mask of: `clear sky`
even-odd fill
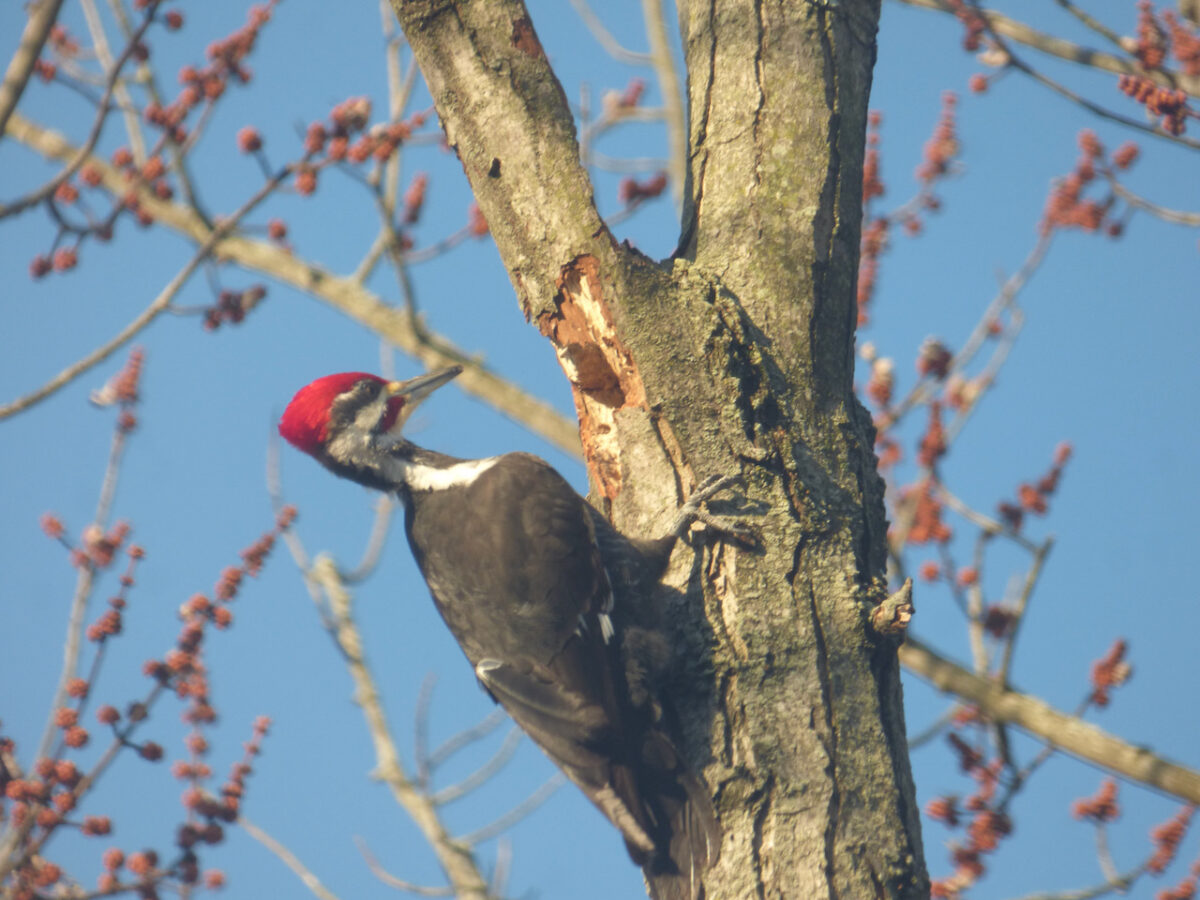
[[[1106,730],[1200,767],[1195,635],[1200,625],[1194,571],[1199,479],[1196,471],[1199,313],[1197,233],[1137,215],[1121,240],[1064,232],[1021,298],[1028,322],[995,389],[943,465],[946,478],[964,500],[987,512],[1045,470],[1058,441],[1076,448],[1048,518],[1027,525],[1030,537],[1058,536],[1018,647],[1014,683],[1065,709],[1086,694],[1089,665],[1119,636],[1129,640],[1135,677],[1097,719]],[[266,301],[241,325],[206,334],[197,318],[164,316],[139,340],[148,349],[139,429],[132,439],[115,506],[148,554],[95,698],[120,705],[143,690],[142,662],[169,649],[179,604],[214,580],[272,520],[263,471],[275,420],[295,390],[319,374],[381,367],[378,339],[311,298],[271,284]],[[998,287],[1032,249],[1050,181],[1075,165],[1077,131],[1091,126],[1109,148],[1136,136],[1144,151],[1127,184],[1170,208],[1200,210],[1194,154],[1099,121],[1014,74],[983,96],[966,96],[967,79],[982,67],[960,48],[959,27],[951,18],[885,3],[872,107],[882,112],[884,208],[904,202],[946,89],[960,92],[961,172],[938,188],[944,206],[916,240],[897,233],[882,268],[867,338],[896,362],[900,393],[913,384],[915,350],[928,334],[959,347]],[[396,876],[428,884],[439,882],[432,854],[381,785],[368,779],[373,755],[344,670],[290,559],[281,551],[237,599],[235,627],[211,639],[208,655],[220,717],[211,762],[222,776],[261,713],[276,723],[250,785],[245,814],[291,848],[341,898],[389,895],[361,861],[356,834]],[[52,509],[77,533],[94,509],[113,419],[86,399],[118,366],[114,359],[28,412],[0,423],[0,720],[25,754],[37,741],[56,677],[74,576],[60,547],[40,535],[38,516]],[[275,163],[296,155],[299,130],[348,96],[369,95],[384,110],[386,86],[377,6],[286,0],[264,31],[251,62],[255,80],[223,101],[193,165],[209,210],[229,213],[262,182],[256,165],[236,151],[234,135],[245,124],[257,126]],[[173,235],[121,225],[112,246],[86,245],[77,271],[31,282],[26,268],[54,235],[45,215],[37,210],[0,224],[5,320],[0,336],[0,403],[28,392],[122,328],[190,258],[191,248]],[[422,678],[438,674],[430,725],[434,743],[487,714],[491,706],[435,613],[397,527],[377,573],[356,591],[359,618],[402,753],[411,761],[412,717]],[[493,245],[483,239],[412,270],[419,303],[430,325],[571,415],[570,395],[547,345],[522,319]],[[993,873],[972,894],[983,899],[1089,886],[1100,881],[1090,828],[1070,819],[1069,802],[1096,791],[1100,772],[1057,757],[1014,804],[1017,833],[989,862]],[[569,787],[513,830],[510,894],[583,899],[639,896],[640,878],[610,826]],[[176,707],[165,703],[143,734],[166,746],[168,765],[122,759],[83,812],[113,815],[118,829],[109,839],[65,841],[53,853],[90,885],[104,846],[170,848],[182,788],[167,769],[183,753]],[[277,196],[253,222],[286,219],[296,251],[339,273],[353,270],[377,231],[368,195],[347,179],[327,172],[315,197]],[[286,498],[300,508],[298,531],[310,552],[327,551],[352,567],[371,527],[373,497],[287,449],[281,458]],[[584,490],[582,466],[452,387],[439,394],[412,423],[418,442],[464,457],[522,449],[542,454]],[[647,79],[646,105],[660,102],[651,74],[614,67],[565,3],[531,3],[535,25],[570,97],[622,89],[633,74]],[[408,150],[404,172],[431,175],[417,246],[427,246],[464,224],[471,194],[454,158],[434,145]],[[304,896],[304,888],[266,851],[238,831],[204,862],[228,872],[231,896]],[[527,742],[500,780],[445,811],[456,833],[482,826],[551,776],[552,767]],[[179,4],[186,27],[153,43],[164,81],[245,20],[241,4]],[[1149,848],[1148,828],[1174,813],[1171,801],[1123,785],[1126,814],[1111,836],[1119,867],[1132,868]],[[964,624],[944,588],[919,586],[914,632],[957,659],[969,659]],[[32,84],[20,110],[79,139],[86,107],[63,89]],[[678,231],[667,199],[649,205],[616,232],[655,257],[670,253]],[[920,801],[970,790],[939,743],[913,754]],[[0,143],[0,198],[19,196],[53,171],[9,140]],[[665,156],[665,141],[653,125],[629,125],[602,139],[599,149],[611,157]],[[948,702],[910,677],[905,680],[910,734],[926,728]],[[644,48],[638,6],[623,0],[605,7],[604,21],[627,47]],[[1047,66],[1131,117],[1140,113],[1107,79]],[[1071,21],[1034,2],[1015,2],[1003,8],[1042,27],[1084,40]],[[993,603],[1022,571],[1023,556],[999,551],[984,580]],[[21,3],[0,6],[0,54],[11,55],[24,17]],[[942,826],[925,821],[926,854],[934,877],[949,873]],[[597,199],[605,215],[618,211],[618,174],[597,173]],[[498,738],[445,773],[443,784],[462,776],[497,746]],[[181,303],[210,304],[213,298],[202,276],[185,290]],[[370,286],[395,301],[395,282],[384,268]],[[259,278],[222,270],[223,286],[242,289]],[[99,146],[106,155],[122,142],[113,118]],[[86,34],[78,6],[67,4],[65,23]],[[1132,34],[1133,5],[1110,23]],[[416,374],[413,361],[395,356],[397,374]],[[1138,885],[1135,898],[1179,879]],[[1199,841],[1190,837],[1180,859],[1194,859]],[[98,604],[116,588],[110,578],[97,592]],[[490,867],[496,842],[480,849]]]

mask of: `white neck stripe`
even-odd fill
[[[390,462],[399,479],[411,490],[421,492],[441,490],[470,485],[481,475],[495,464],[500,457],[491,457],[483,459],[465,461],[441,468],[423,464],[409,460],[394,459]]]

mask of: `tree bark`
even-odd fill
[[[708,897],[922,897],[929,893],[908,759],[895,642],[872,631],[869,612],[884,598],[885,516],[869,418],[852,393],[863,144],[879,3],[865,0],[837,4],[735,0],[681,3],[680,17],[689,74],[690,142],[682,237],[676,258],[660,264],[615,241],[596,211],[569,109],[522,4],[513,0],[392,0],[502,257],[524,313],[552,342],[574,392],[594,500],[627,535],[660,535],[678,504],[706,475],[741,473],[746,483],[738,502],[712,506],[750,520],[760,536],[757,550],[718,542],[702,552],[679,548],[662,598],[688,665],[672,691],[691,761],[711,787],[724,832],[720,861],[704,877]]]

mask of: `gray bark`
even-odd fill
[[[711,788],[725,834],[720,861],[705,877],[710,897],[921,897],[929,894],[908,759],[895,643],[870,627],[870,612],[883,599],[886,525],[870,420],[852,394],[855,286],[860,231],[862,160],[878,3],[864,0],[833,4],[728,0],[687,3],[680,15],[689,74],[690,148],[680,253],[672,261],[657,263],[614,241],[595,209],[568,107],[523,6],[513,0],[392,0],[496,242],[525,314],[552,342],[574,390],[595,501],[626,534],[659,534],[679,501],[707,475],[741,473],[746,481],[740,502],[713,506],[752,521],[762,540],[757,551],[718,542],[702,552],[679,548],[664,596],[689,667],[671,692],[683,724],[686,751]]]

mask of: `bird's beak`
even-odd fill
[[[432,373],[428,373],[405,381],[397,381],[389,382],[386,386],[387,393],[394,397],[403,397],[405,401],[405,406],[410,408],[417,405],[436,389],[449,382],[463,371],[463,367],[456,365]]]

